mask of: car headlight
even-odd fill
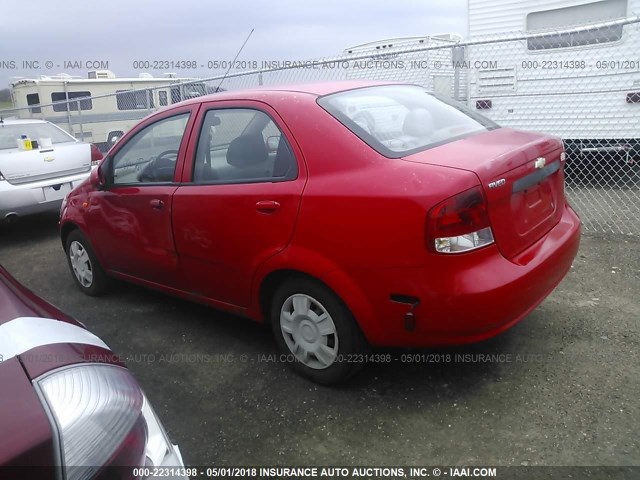
[[[47,410],[58,439],[59,458],[67,480],[83,480],[92,478],[104,467],[124,467],[123,476],[130,476],[130,467],[140,466],[163,465],[169,460],[174,465],[182,465],[182,458],[177,457],[162,427],[137,382],[125,368],[106,364],[80,364],[56,370],[36,379],[34,383]]]

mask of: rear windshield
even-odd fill
[[[495,123],[463,106],[435,96],[422,87],[409,85],[389,85],[355,89],[324,96],[318,99],[318,103],[370,146],[383,155],[392,158],[396,158],[414,153],[476,133],[498,128]]]
[[[30,140],[35,140],[42,144],[41,139],[50,139],[52,144],[62,143],[75,141],[75,139],[60,129],[49,123],[23,123],[19,124],[0,124],[0,150],[11,149],[17,148],[16,140],[21,138],[22,135],[26,135]]]

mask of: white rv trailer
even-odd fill
[[[462,36],[455,34],[440,34],[438,35],[393,38],[366,43],[350,47],[344,50],[345,60],[353,57],[359,60],[352,60],[346,76],[351,79],[388,80],[419,84],[443,96],[459,99],[467,99],[467,87],[466,70],[454,69],[453,47],[462,40]],[[406,53],[401,53],[413,48],[426,50]]]
[[[467,59],[482,59],[495,61],[498,68],[469,70],[469,105],[503,126],[539,131],[563,137],[574,166],[594,161],[615,160],[629,170],[637,169],[640,158],[640,23],[625,24],[624,20],[640,13],[640,0],[539,0],[535,1],[501,0],[468,0],[468,29],[471,42],[466,53]],[[475,43],[480,38],[522,36],[537,35],[533,38],[504,42]],[[561,33],[561,30],[575,29],[575,33]]]
[[[118,78],[110,71],[90,71],[87,78],[79,78],[64,74],[52,76],[42,76],[37,79],[19,79],[11,85],[12,100],[15,108],[12,114],[20,118],[42,118],[58,125],[76,137],[95,144],[104,152],[119,137],[142,118],[159,108],[190,98],[206,94],[207,90],[204,83],[192,78],[177,78],[173,73],[163,78],[155,78],[144,72],[137,78]]]

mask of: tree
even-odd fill
[[[0,89],[0,102],[11,102],[11,97],[10,90],[7,88],[3,89]]]

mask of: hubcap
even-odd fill
[[[69,258],[75,277],[82,286],[87,288],[91,287],[93,279],[93,275],[91,262],[87,252],[81,243],[74,241],[70,244],[69,253]]]
[[[333,364],[337,357],[338,351],[338,338],[335,325],[327,310],[315,298],[302,294],[294,294],[285,300],[281,309],[280,324],[284,339],[289,349],[302,364],[314,369],[325,369]]]

